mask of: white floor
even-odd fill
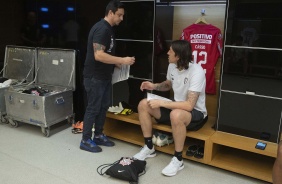
[[[103,152],[99,153],[92,153],[80,150],[79,145],[81,138],[81,134],[71,134],[71,125],[64,123],[60,123],[51,127],[51,134],[48,138],[43,136],[39,127],[23,123],[18,128],[13,128],[6,124],[0,124],[0,184],[86,184],[90,183],[97,184],[110,184],[129,183],[117,179],[99,175],[96,170],[99,165],[113,162],[124,156],[131,156],[138,152],[141,147],[114,139],[116,146],[111,148],[103,147]],[[265,182],[241,175],[188,160],[185,160],[185,168],[173,177],[166,177],[161,174],[161,170],[169,163],[171,156],[163,153],[158,152],[157,157],[148,159],[146,169],[147,173],[139,178],[139,184],[166,184],[175,183],[206,184],[267,184]]]

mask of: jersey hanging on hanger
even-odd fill
[[[189,41],[191,44],[193,59],[195,63],[195,61],[201,65],[205,71],[206,75],[206,93],[211,94],[216,94],[215,71],[214,73],[216,63],[218,59],[222,53],[222,37],[220,29],[210,24],[193,24],[183,29],[183,31],[180,39]]]

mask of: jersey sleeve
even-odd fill
[[[206,79],[204,73],[205,72],[195,72],[191,79],[189,89],[188,89],[189,91],[202,92],[206,85]]]

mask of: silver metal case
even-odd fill
[[[64,120],[73,121],[74,116],[73,109],[73,90],[75,90],[75,68],[76,52],[75,50],[63,49],[37,48],[37,58],[35,64],[35,82],[27,85],[20,85],[5,91],[5,97],[7,116],[10,123],[16,126],[18,125],[17,121],[28,123],[34,125],[40,126],[43,134],[48,137],[50,132],[50,126],[60,122]],[[42,89],[46,89],[50,92],[42,96],[24,93],[21,91],[36,87],[39,85]]]
[[[34,68],[36,56],[36,49],[33,47],[26,47],[10,45],[6,45],[5,51],[4,66],[2,70],[4,78],[11,79],[15,82],[11,84],[14,86],[30,82],[33,80],[34,76]],[[0,90],[0,110],[1,122],[2,122],[6,123],[7,121],[5,117],[6,113],[6,107],[4,95],[4,91],[8,89],[10,87],[1,87]]]

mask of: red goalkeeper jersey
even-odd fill
[[[210,24],[193,24],[183,29],[183,31],[180,39],[189,41],[191,44],[193,57],[193,61],[198,63],[202,66],[205,71],[206,75],[206,93],[211,94],[216,94],[215,71],[215,66],[218,59],[222,54],[222,37],[220,29]]]

